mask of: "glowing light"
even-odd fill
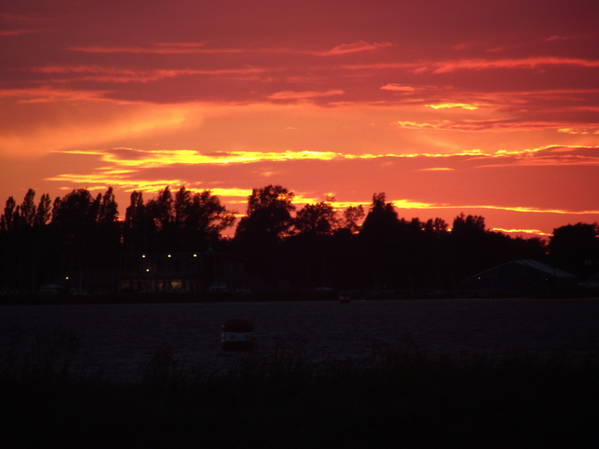
[[[68,276],[69,275],[65,276],[65,280],[69,280],[71,278]]]
[[[170,254],[167,254],[167,258],[172,258],[172,254],[168,253]]]
[[[195,258],[199,257],[198,256],[198,254],[197,253],[193,253],[192,257]]]
[[[148,268],[145,269],[146,272],[150,272],[150,269]]]
[[[141,256],[142,258],[146,258],[146,254],[142,254]]]

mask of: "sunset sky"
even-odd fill
[[[115,187],[122,217],[131,190],[144,190],[147,198],[163,186],[209,189],[242,214],[250,188],[279,183],[296,192],[299,205],[334,195],[340,206],[369,202],[373,193],[384,191],[403,217],[442,217],[450,221],[459,212],[484,215],[490,228],[548,233],[555,227],[569,223],[599,221],[599,1],[554,0],[506,1],[456,0],[406,2],[396,1],[131,1],[111,2],[67,0],[0,2],[0,201],[12,194],[20,201],[28,187],[56,196],[82,186],[95,191]]]

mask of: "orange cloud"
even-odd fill
[[[181,164],[186,165],[215,164],[219,165],[240,164],[268,161],[313,160],[330,160],[343,156],[337,153],[317,151],[292,151],[270,152],[242,151],[235,151],[207,154],[194,150],[183,149],[175,150],[145,150],[126,148],[117,148],[113,150],[103,151],[69,150],[60,152],[66,154],[84,154],[101,156],[103,162],[115,164],[119,166],[143,168],[161,167],[167,165]]]
[[[513,206],[491,205],[487,204],[479,205],[436,203],[422,202],[404,199],[397,199],[392,201],[393,205],[399,209],[445,209],[468,210],[476,210],[485,209],[524,213],[547,214],[572,215],[595,215],[599,214],[599,210],[580,210],[552,209],[522,206]]]
[[[29,157],[64,149],[90,146],[121,139],[155,135],[162,132],[172,132],[199,125],[203,121],[202,110],[186,105],[153,105],[107,101],[86,98],[87,93],[82,94],[84,101],[78,101],[77,92],[65,91],[64,96],[54,97],[57,91],[42,91],[44,96],[34,96],[19,101],[34,104],[36,109],[27,109],[43,115],[43,120],[30,124],[24,123],[15,129],[6,124],[1,125],[0,140],[0,152],[14,155],[18,157]],[[55,110],[57,99],[61,101],[59,110],[61,114],[45,116],[46,111]],[[32,95],[39,92],[21,92]]]
[[[110,186],[121,188],[125,191],[129,191],[138,190],[146,192],[154,192],[162,188],[167,185],[176,186],[186,184],[180,179],[175,178],[169,179],[143,180],[139,179],[132,180],[121,177],[117,174],[106,173],[84,174],[63,173],[55,176],[46,178],[46,180],[51,181],[70,184],[73,186],[63,186],[64,191],[75,186],[82,186],[90,190],[96,190],[105,189]]]
[[[595,215],[599,214],[599,210],[579,210],[557,209],[552,209],[532,207],[522,206],[509,206],[487,205],[462,205],[458,206],[451,206],[433,207],[436,208],[448,208],[479,209],[485,209],[500,210],[514,212],[529,213],[548,214],[571,215]]]
[[[478,108],[479,107],[471,104],[461,103],[439,103],[437,104],[426,104],[425,106],[427,107],[435,110],[440,109],[449,109],[458,108],[466,110],[477,110]]]
[[[345,93],[343,90],[337,89],[332,89],[325,91],[282,91],[276,92],[268,96],[269,99],[276,100],[298,100],[342,95]]]
[[[112,162],[128,168],[118,169],[114,165],[98,169],[92,173],[62,173],[45,179],[49,181],[69,184],[73,186],[94,186],[94,188],[105,188],[109,186],[119,187],[125,191],[137,190],[154,191],[166,185],[176,186],[186,185],[192,190],[205,190],[214,187],[182,178],[168,178],[146,179],[143,173],[135,170],[142,168],[164,168],[165,161],[159,157],[154,159],[150,162],[142,156],[138,159],[118,159],[102,158],[106,162]],[[585,215],[599,215],[599,210],[593,209],[586,209],[546,208],[530,206],[475,203],[428,202],[412,198],[397,198],[392,200],[395,207],[399,209],[416,210],[472,210],[476,211],[487,210],[492,210],[528,214],[566,215],[572,216]],[[242,204],[251,191],[247,188],[219,186],[211,189],[214,193],[227,198],[239,198],[232,203]],[[179,159],[168,159],[169,163],[196,163],[203,160],[204,156],[199,153],[182,151],[178,155]],[[357,201],[331,201],[335,208],[341,208],[352,206],[369,204],[369,202]],[[320,153],[307,154],[303,155],[307,159],[313,158],[325,161],[329,161],[338,158],[337,154],[326,154],[326,158]],[[288,154],[286,160],[282,154],[276,155],[270,154],[267,160],[286,161],[301,159]],[[301,203],[318,202],[315,198],[298,194],[295,201]],[[249,159],[248,155],[240,154],[241,158],[234,161],[243,163]],[[98,154],[94,152],[75,152],[79,154]],[[228,159],[223,159],[221,163],[233,163]],[[494,155],[498,157],[503,155]]]
[[[557,131],[565,134],[578,135],[582,135],[599,134],[599,128],[561,128]]]
[[[416,91],[416,88],[410,86],[397,84],[398,83],[389,83],[380,87],[380,90],[392,91],[397,92],[412,92]]]
[[[408,129],[418,129],[429,128],[438,129],[442,128],[442,123],[449,123],[449,121],[445,121],[441,122],[440,121],[434,122],[425,122],[403,121],[397,121],[397,123],[400,127]]]
[[[426,129],[447,130],[470,131],[510,130],[517,130],[515,131],[534,129],[572,129],[563,127],[564,123],[549,121],[523,121],[512,119],[462,120],[445,120],[435,120],[424,122],[420,122],[401,120],[396,122],[400,127],[408,129]]]
[[[163,167],[170,165],[220,165],[243,164],[266,162],[281,162],[303,160],[317,160],[321,161],[366,159],[403,158],[411,159],[418,158],[426,159],[467,157],[479,160],[490,159],[527,157],[525,161],[530,161],[530,156],[544,152],[551,152],[540,160],[551,160],[555,165],[559,154],[579,150],[599,150],[599,146],[580,146],[574,145],[554,146],[550,145],[533,148],[512,150],[500,149],[493,152],[485,152],[479,149],[473,149],[450,153],[403,153],[355,154],[325,151],[297,150],[288,150],[276,152],[244,151],[239,150],[205,153],[190,149],[164,150],[125,148],[116,148],[108,150],[68,150],[59,152],[65,154],[74,154],[99,156],[102,161],[116,167],[146,168]],[[418,171],[451,171],[456,169],[448,167],[427,167]],[[598,162],[599,157],[576,155],[576,159],[585,158],[592,162]],[[480,168],[488,165],[479,165]],[[515,165],[517,161],[510,164]]]

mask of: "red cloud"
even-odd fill
[[[377,70],[400,69],[411,69],[416,73],[431,72],[437,74],[447,73],[459,70],[477,70],[511,68],[525,68],[532,69],[541,66],[574,66],[590,68],[595,68],[599,67],[599,59],[591,59],[560,57],[530,57],[524,58],[484,59],[485,58],[471,59],[462,59],[438,61],[418,62],[385,62],[365,64],[350,64],[342,65],[341,68],[349,70]]]
[[[346,43],[338,45],[327,51],[319,52],[312,53],[319,56],[326,56],[343,55],[348,54],[375,50],[392,46],[391,42],[377,42],[371,43],[364,41],[356,41],[358,42]]]
[[[147,82],[187,75],[210,75],[214,76],[243,75],[263,73],[265,70],[261,68],[254,68],[210,69],[160,69],[142,70],[100,66],[96,65],[83,65],[81,66],[47,66],[34,68],[34,71],[47,74],[76,74],[85,75],[79,78],[83,80],[121,83],[136,82]]]
[[[34,28],[36,29],[16,29],[4,30],[0,30],[0,36],[18,36],[28,34],[33,34],[40,33],[46,31],[46,29],[38,28]]]

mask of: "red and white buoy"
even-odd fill
[[[253,351],[255,347],[254,325],[250,321],[242,319],[232,319],[225,321],[222,327],[222,338],[221,336],[222,348],[225,351]]]

